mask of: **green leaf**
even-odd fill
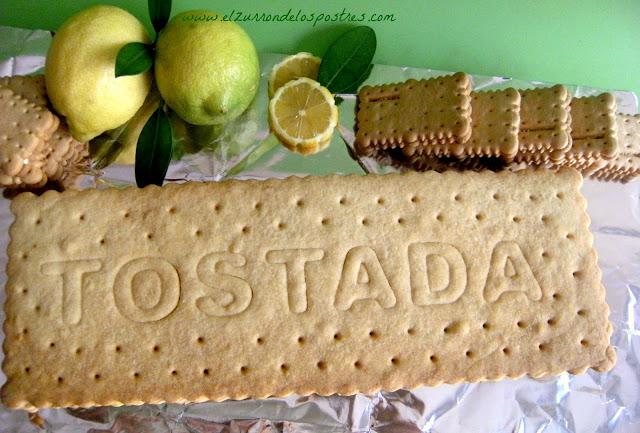
[[[136,153],[135,170],[136,182],[139,187],[143,187],[151,184],[162,185],[164,179],[171,160],[173,148],[171,124],[167,115],[161,106],[149,119],[142,130],[137,144]]]
[[[373,64],[370,64],[363,74],[359,77],[356,81],[346,88],[338,91],[335,93],[348,94],[353,94],[357,93],[360,86],[369,77],[373,67]]]
[[[137,42],[133,42],[127,44],[120,49],[116,58],[115,75],[117,77],[129,75],[136,75],[145,72],[151,68],[153,64],[153,50],[152,46]]]
[[[318,71],[318,81],[333,93],[337,93],[360,85],[363,81],[357,82],[362,78],[367,79],[366,71],[370,68],[376,48],[376,38],[375,31],[367,26],[359,26],[348,31],[336,40],[332,44],[324,55]]]
[[[148,0],[148,10],[151,22],[157,34],[164,28],[168,21],[170,17],[171,12],[172,4],[171,0]]]

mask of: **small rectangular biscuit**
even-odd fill
[[[439,140],[454,140],[458,142],[466,142],[471,134],[470,103],[471,79],[467,74],[457,73],[453,75],[421,80],[411,79],[403,83],[374,86],[365,86],[359,91],[355,126],[356,134],[355,145],[359,154],[368,154],[375,148],[390,148],[410,146],[420,142],[435,142]]]
[[[13,188],[24,189],[32,186],[37,187],[47,182],[46,176],[42,167],[42,161],[38,161],[37,163],[31,163],[24,166],[20,173],[12,178],[11,183],[3,186],[6,188]]]
[[[521,131],[519,134],[519,142],[521,150],[526,151],[539,151],[550,154],[555,151],[564,151],[569,147],[571,142],[569,134],[564,130],[560,128],[545,130],[539,130]]]
[[[514,157],[514,162],[528,162],[534,159],[538,161],[558,161],[562,159],[562,154],[571,144],[570,128],[571,122],[570,103],[572,98],[566,87],[559,85],[547,88],[526,89],[520,91],[522,97],[520,112],[519,152]],[[532,159],[530,153],[539,153],[543,154]]]
[[[558,162],[563,160],[566,149],[570,146],[571,142],[569,134],[561,128],[553,130],[521,131],[518,136],[519,142],[519,149],[513,160],[516,162]]]
[[[44,170],[47,176],[51,180],[60,180],[66,170],[70,169],[80,160],[88,155],[88,147],[87,143],[81,143],[73,138],[65,125],[61,124],[53,135],[47,142],[47,153],[44,159],[45,161]]]
[[[586,164],[579,170],[584,177],[592,177],[592,175],[598,171],[603,167],[606,165],[607,161],[602,159],[598,159],[600,160],[591,161],[590,163]]]
[[[560,166],[561,165],[571,166],[574,167],[583,166],[587,164],[591,164],[598,161],[602,161],[602,158],[592,157],[586,157],[578,156],[567,153],[566,157],[561,161],[553,162]]]
[[[561,165],[573,166],[573,167],[589,165],[598,161],[602,161],[602,159],[598,158],[584,158],[568,157],[563,160],[560,164]]]
[[[45,150],[45,144],[59,125],[59,119],[45,108],[36,105],[6,87],[0,86],[0,129],[3,133],[0,137],[0,186],[10,186],[23,183],[37,183],[45,175],[40,169]],[[27,177],[21,177],[26,173],[32,173]]]
[[[9,76],[0,78],[0,85],[9,88],[15,93],[19,95],[38,106],[46,107],[48,103],[44,75],[36,75],[34,76]]]
[[[571,96],[566,87],[562,85],[556,85],[552,87],[520,90],[521,98],[520,117],[521,121],[520,126],[520,131],[541,130],[553,130],[561,126],[570,124],[571,115],[570,108]]]
[[[640,156],[640,114],[633,115],[623,114],[616,114],[616,123],[618,142],[618,148],[620,154],[636,155]]]
[[[593,177],[600,180],[616,181],[626,183],[640,176],[640,156],[632,155],[619,155],[612,160],[606,162],[604,166],[591,175]]]
[[[548,155],[537,152],[528,152],[524,153],[520,151],[517,156],[513,161],[515,163],[523,163],[537,166],[549,164],[554,162],[548,157]]]
[[[572,139],[589,139],[594,138],[612,141],[616,139],[616,101],[614,96],[610,93],[601,93],[603,94],[587,97],[572,98],[571,103],[571,135]]]
[[[609,137],[605,138],[596,138],[572,139],[571,147],[566,152],[566,158],[576,158],[585,159],[589,158],[594,159],[614,159],[618,154],[618,142],[616,137]]]
[[[598,159],[594,160],[570,160],[564,161],[559,164],[553,164],[552,166],[557,169],[561,167],[570,167],[575,169],[579,171],[584,176],[588,176],[592,174],[600,169],[604,166],[603,161],[605,160]]]
[[[512,88],[502,90],[477,92],[471,92],[471,135],[468,141],[464,142],[440,143],[426,143],[410,148],[421,155],[448,156],[499,156],[509,160],[518,152],[518,135],[520,120],[520,95],[518,91]]]
[[[638,174],[628,174],[616,172],[611,172],[600,170],[594,173],[591,178],[601,181],[611,182],[628,183],[634,180],[638,177]]]
[[[462,143],[466,155],[498,156],[509,158],[514,156],[518,149],[518,135],[520,124],[520,109],[521,97],[519,92],[512,88],[503,90],[472,93],[472,132],[468,143]]]
[[[231,181],[138,188],[21,194],[11,204],[16,219],[10,229],[6,286],[3,403],[12,408],[110,405],[256,398],[293,393],[348,394],[449,383],[584,372],[589,367],[602,371],[611,368],[616,356],[609,343],[612,328],[580,188],[582,177],[574,170],[522,172],[411,173],[386,175],[310,177],[260,181]]]
[[[72,138],[65,124],[60,122],[58,128],[43,144],[42,152],[24,168],[15,181],[17,185],[26,186],[30,185],[35,188],[39,185],[43,185],[48,181],[62,179],[65,169],[71,169],[72,165],[77,163],[76,159],[81,160],[86,152],[87,145],[79,142]],[[45,83],[43,74],[34,76],[13,76],[0,78],[0,87],[6,87],[33,104],[46,110],[48,105]],[[41,166],[43,170],[38,170]]]

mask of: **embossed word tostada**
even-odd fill
[[[124,317],[137,322],[150,322],[160,320],[171,314],[178,306],[182,290],[199,290],[181,283],[179,269],[163,257],[138,257],[125,262],[116,273],[112,288],[113,299],[118,310]],[[406,256],[409,267],[411,302],[417,306],[453,303],[462,296],[467,287],[467,267],[461,251],[453,245],[441,242],[409,243]],[[247,263],[245,255],[223,251],[207,253],[200,258],[195,269],[198,281],[208,288],[209,293],[196,298],[195,307],[206,315],[219,317],[240,314],[250,307],[255,288],[242,276]],[[396,304],[396,292],[407,287],[392,287],[374,249],[367,246],[353,246],[345,254],[333,304],[338,311],[348,311],[355,303],[366,300],[374,301],[383,309],[393,308]],[[542,297],[542,291],[519,245],[513,241],[500,241],[493,247],[488,268],[485,273],[483,293],[486,302],[495,302],[505,291],[524,292],[530,301],[539,301]],[[44,275],[59,276],[59,286],[62,297],[62,316],[64,323],[72,325],[80,322],[82,314],[82,283],[85,275],[101,271],[104,263],[100,258],[91,259],[45,262],[39,267]],[[283,267],[286,273],[286,285],[281,288],[287,292],[289,310],[294,313],[302,313],[308,310],[305,263],[323,260],[325,250],[318,248],[269,250],[265,259],[268,264]],[[160,292],[154,305],[141,305],[133,293],[152,280]],[[233,271],[224,272],[223,267]]]

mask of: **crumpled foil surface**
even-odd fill
[[[0,432],[128,433],[355,432],[513,433],[594,432],[640,433],[640,257],[640,180],[624,185],[586,180],[582,190],[588,201],[588,209],[615,331],[611,339],[618,353],[618,362],[611,372],[600,374],[592,371],[580,376],[565,374],[555,378],[540,380],[526,378],[489,383],[449,385],[405,391],[346,397],[294,397],[181,405],[148,405],[135,407],[44,410],[35,415],[0,407]],[[264,54],[261,58],[264,75],[260,93],[250,111],[232,127],[233,134],[216,135],[207,150],[185,154],[171,165],[168,177],[173,181],[196,180],[218,180],[226,177],[257,178],[312,174],[378,172],[389,171],[372,161],[355,161],[349,157],[348,146],[353,140],[354,96],[345,95],[340,108],[340,130],[329,149],[312,157],[302,157],[283,150],[269,134],[266,118],[266,75],[282,55]],[[0,75],[27,74],[42,68],[50,33],[0,27]],[[440,75],[440,71],[376,65],[368,82],[380,83]],[[110,166],[95,178],[88,176],[84,186],[119,186],[133,183],[133,169],[126,166]],[[5,268],[9,226],[12,221],[8,200],[0,199],[0,270]],[[476,88],[529,87],[546,84],[498,77],[473,76]],[[637,98],[629,92],[615,92],[620,112],[637,113]],[[575,95],[594,94],[600,90],[583,87],[568,86]],[[4,286],[6,274],[0,274],[0,285]],[[238,136],[242,142],[238,151]]]

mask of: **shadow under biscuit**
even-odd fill
[[[2,196],[7,199],[12,199],[20,194],[25,192],[29,192],[39,196],[48,191],[53,190],[58,192],[62,192],[66,189],[60,181],[48,181],[44,186],[40,186],[36,187],[25,186],[14,188],[5,188],[2,193]]]

